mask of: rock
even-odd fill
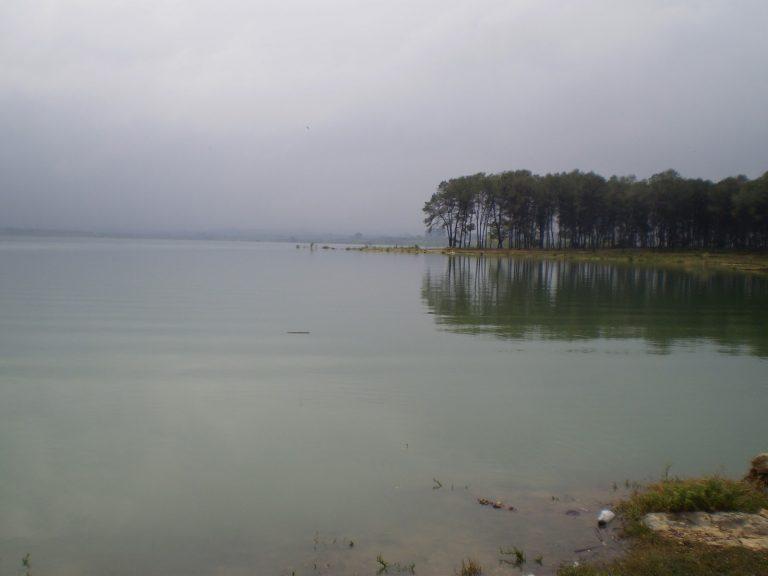
[[[740,546],[756,550],[768,550],[768,510],[763,510],[756,514],[737,512],[720,512],[716,513],[694,512],[672,514],[668,513],[657,513],[647,514],[643,519],[643,524],[653,531],[670,538],[681,541],[701,543],[717,546]]]
[[[599,513],[598,518],[598,527],[604,527],[608,525],[615,517],[615,513],[609,510],[605,509]]]

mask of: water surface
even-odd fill
[[[738,475],[753,454],[766,449],[768,386],[768,282],[744,275],[700,274],[624,266],[434,255],[375,254],[253,243],[51,239],[3,239],[0,250],[0,573],[14,573],[27,551],[41,574],[375,574],[377,553],[393,562],[416,563],[417,574],[449,574],[467,554],[481,558],[489,573],[518,573],[499,561],[498,547],[518,546],[545,557],[545,567],[528,567],[539,575],[574,557],[574,550],[595,542],[592,526],[596,507],[623,491],[624,481],[657,477],[668,463],[678,475],[718,471]],[[504,500],[518,511],[494,511],[476,504],[478,496]]]

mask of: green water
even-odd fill
[[[374,254],[255,243],[34,239],[3,239],[0,250],[0,574],[16,574],[27,551],[38,574],[375,574],[377,553],[392,562],[415,563],[417,574],[447,574],[468,554],[482,559],[489,574],[518,573],[497,563],[499,546],[520,546],[545,556],[545,566],[526,570],[545,574],[591,541],[594,511],[623,490],[624,481],[657,477],[668,463],[677,474],[721,471],[740,476],[749,457],[768,448],[768,280],[725,274],[695,275],[649,268],[432,255]],[[516,505],[517,512],[493,511],[476,503],[481,495]]]

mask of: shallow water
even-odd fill
[[[697,275],[642,267],[308,249],[281,244],[77,239],[2,239],[0,251],[0,573],[14,573],[27,551],[40,574],[375,574],[378,553],[391,562],[416,563],[416,574],[449,574],[467,555],[481,558],[488,573],[520,573],[499,561],[499,547],[526,549],[526,572],[545,573],[598,541],[592,526],[598,506],[624,491],[624,481],[658,477],[668,464],[676,475],[721,471],[738,476],[768,437],[768,281],[759,278],[722,274]],[[476,504],[476,497],[498,498],[518,511],[494,510]],[[531,562],[541,552],[545,567]]]

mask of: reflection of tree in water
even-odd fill
[[[565,340],[601,338],[644,338],[663,350],[676,341],[706,339],[714,341],[734,353],[746,344],[755,355],[768,356],[768,279],[732,274],[697,275],[673,270],[603,264],[599,263],[453,256],[448,258],[444,273],[427,270],[423,278],[422,297],[439,322],[454,331],[470,333],[490,333],[502,338],[539,338]]]

